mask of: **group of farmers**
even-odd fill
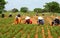
[[[39,16],[37,20],[37,24],[40,25],[44,25],[44,18],[41,16]],[[60,23],[60,21],[58,17],[54,17],[56,18],[51,22],[51,25],[59,25]],[[26,16],[25,19],[24,23],[27,24],[32,24],[33,19],[32,21],[31,18],[28,16]],[[20,16],[19,13],[16,17],[16,23],[17,25],[20,21],[21,22]]]
[[[56,18],[51,22],[51,25],[59,25],[60,23],[60,19],[58,17],[54,17]],[[44,25],[44,18],[40,16],[39,16],[37,20],[37,24],[40,25]],[[21,15],[19,13],[15,18],[15,24],[21,23]],[[33,19],[32,21],[31,18],[28,16],[26,16],[25,19],[24,23],[27,24],[32,24]],[[12,14],[10,12],[9,17],[12,17]],[[2,17],[4,17],[4,14],[2,14]]]

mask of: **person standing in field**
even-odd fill
[[[32,22],[29,16],[26,16],[25,20],[25,24],[32,24]]]
[[[6,17],[5,16],[4,12],[3,14],[2,12],[2,18]]]
[[[56,18],[52,21],[52,25],[59,25],[60,23],[60,21],[58,17],[54,17]]]
[[[44,21],[43,17],[39,16],[38,18],[38,22],[37,20],[38,25],[44,25]]]

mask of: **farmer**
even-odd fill
[[[26,16],[25,20],[25,24],[32,24],[32,22],[29,16]]]
[[[2,12],[2,18],[6,17],[5,16],[4,12],[3,14]]]
[[[17,16],[15,18],[15,24],[21,23],[21,18]]]
[[[12,17],[12,14],[10,12],[9,17]]]
[[[52,21],[52,25],[59,25],[60,23],[60,21],[58,17],[54,17],[56,18]]]
[[[39,16],[38,18],[38,22],[37,20],[38,25],[44,25],[44,21],[43,17]]]

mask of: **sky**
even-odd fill
[[[59,1],[60,1],[60,0],[5,0],[7,3],[5,6],[5,10],[10,10],[14,8],[17,8],[19,11],[21,7],[28,7],[30,9],[28,10],[33,10],[35,8],[44,8],[43,5],[46,5],[44,4],[50,2],[55,1],[59,3],[60,3]]]

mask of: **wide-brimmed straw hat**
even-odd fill
[[[27,15],[25,19],[26,19],[26,20],[31,18],[28,16]]]
[[[55,19],[58,19],[58,17],[55,17]]]
[[[43,17],[39,16],[38,19],[43,20]]]

